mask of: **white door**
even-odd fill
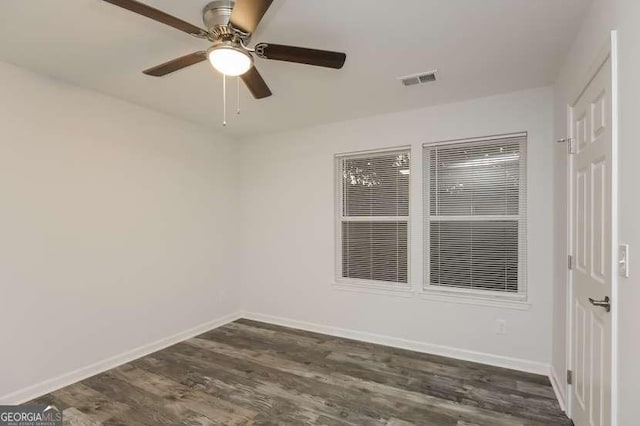
[[[612,141],[611,62],[608,58],[577,100],[570,115],[574,152],[571,156],[572,214],[572,252],[574,263],[572,274],[573,292],[571,307],[573,348],[572,353],[572,386],[571,397],[572,417],[576,425],[609,425],[611,421],[611,375],[612,343],[611,316],[606,303],[611,296],[612,282],[612,223],[611,219],[612,193]]]

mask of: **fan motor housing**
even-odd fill
[[[231,35],[232,31],[229,25],[230,18],[235,2],[234,0],[215,0],[206,5],[203,10],[203,21],[205,26],[210,32],[219,36]]]

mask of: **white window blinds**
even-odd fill
[[[408,283],[408,237],[410,158],[409,150],[363,154],[338,157],[338,201],[339,207],[338,222],[338,278],[342,280],[355,280],[366,283],[371,282],[399,284]]]
[[[426,145],[424,149],[425,257],[425,288],[451,288],[525,295],[526,258],[526,138],[524,134],[463,142]]]

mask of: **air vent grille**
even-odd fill
[[[415,85],[420,83],[420,79],[417,77],[409,77],[407,78],[403,78],[402,81],[405,86],[410,86]]]
[[[421,83],[426,83],[436,81],[436,77],[435,73],[431,73],[427,74],[421,75],[418,77]]]
[[[404,86],[411,86],[433,82],[437,81],[437,76],[436,71],[432,71],[423,73],[402,77],[399,78]]]

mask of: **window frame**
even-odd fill
[[[419,291],[424,298],[433,300],[475,304],[520,309],[526,309],[530,307],[527,280],[528,271],[527,267],[528,261],[528,229],[527,225],[528,213],[528,181],[527,177],[528,165],[528,132],[514,133],[453,140],[428,142],[422,144],[422,181],[423,189],[422,193],[423,221],[423,281]],[[430,268],[431,250],[430,225],[432,221],[430,206],[430,163],[427,152],[434,147],[460,144],[475,145],[490,144],[493,140],[523,138],[525,142],[521,143],[520,178],[524,184],[519,188],[518,215],[435,216],[438,221],[460,221],[464,220],[479,221],[490,219],[495,220],[518,220],[518,292],[513,292],[433,285],[430,281]]]
[[[413,159],[412,147],[407,145],[378,149],[339,153],[334,155],[334,170],[335,218],[334,222],[335,230],[335,255],[334,288],[345,290],[363,290],[367,292],[376,292],[381,294],[404,295],[413,295],[413,289],[411,277],[411,206],[412,202],[411,177],[414,168],[412,163]],[[365,158],[378,155],[398,154],[402,153],[410,153],[408,200],[408,216],[343,216],[343,189],[342,182],[343,178],[341,162],[346,158],[350,159]],[[342,272],[342,225],[346,217],[351,221],[377,222],[378,221],[391,222],[406,221],[407,227],[407,283],[389,281],[373,280],[343,277]]]

